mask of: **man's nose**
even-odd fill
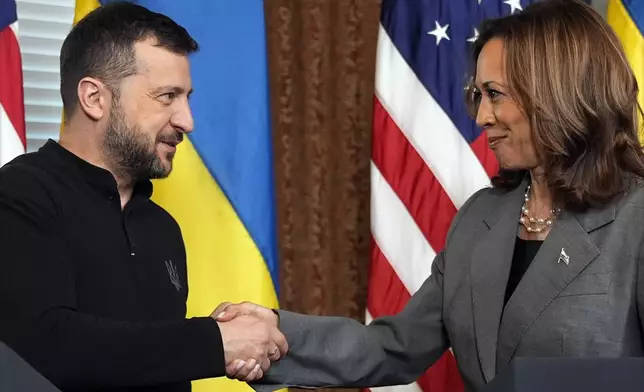
[[[171,125],[178,131],[186,134],[192,132],[194,125],[194,121],[190,107],[187,100],[178,111],[172,116],[171,121]]]

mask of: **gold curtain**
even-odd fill
[[[381,0],[265,0],[270,88],[278,211],[280,266],[280,307],[307,314],[348,316],[363,322],[366,302],[370,235],[369,204],[371,140],[371,127],[376,46]]]

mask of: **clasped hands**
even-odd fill
[[[239,304],[232,304],[227,302],[219,305],[211,315],[219,324],[224,349],[227,377],[247,382],[261,379],[272,363],[278,360],[288,352],[288,344],[285,337],[278,328],[278,316],[270,309],[248,302],[243,302]]]

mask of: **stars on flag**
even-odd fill
[[[511,7],[511,9],[510,13],[512,14],[517,10],[523,10],[519,0],[507,0],[503,2]]]
[[[477,28],[473,28],[473,33],[472,37],[468,38],[467,41],[468,42],[472,43],[476,41],[477,40],[479,36],[479,32],[478,32]]]
[[[427,33],[427,34],[436,36],[436,45],[438,46],[442,39],[445,39],[450,40],[449,36],[447,34],[447,30],[449,26],[449,24],[444,25],[446,26],[441,26],[438,21],[435,21],[436,28],[433,30]]]
[[[447,33],[447,29],[449,28],[449,23],[443,26],[437,21],[435,21],[435,29],[426,33],[429,35],[432,35],[436,37],[436,45],[439,45],[442,39],[451,40]],[[520,2],[522,0],[506,0],[502,2],[511,7],[510,13],[512,14],[516,11],[522,11],[523,9]],[[471,37],[467,38],[467,42],[473,43],[478,39],[479,33],[477,29],[473,27],[473,33]],[[480,6],[483,0],[477,0],[477,1]]]

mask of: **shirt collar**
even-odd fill
[[[66,167],[71,169],[89,185],[100,194],[108,199],[112,199],[118,196],[117,182],[111,173],[107,170],[92,164],[74,154],[50,138],[39,150],[45,154],[55,156]],[[151,197],[153,189],[151,180],[143,180],[135,184],[132,198],[141,196],[147,198]]]

